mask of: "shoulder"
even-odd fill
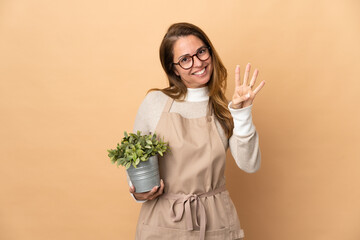
[[[142,102],[150,103],[163,102],[167,100],[168,98],[168,96],[162,92],[158,90],[154,91],[152,91],[148,93],[145,97],[144,101]]]
[[[153,112],[161,111],[165,105],[168,98],[168,96],[162,92],[160,91],[152,91],[147,94],[146,95],[140,106],[140,109],[138,109],[142,112],[152,113]]]

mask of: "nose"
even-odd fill
[[[202,61],[195,55],[193,58],[194,63],[193,64],[194,67],[198,67],[202,65]]]

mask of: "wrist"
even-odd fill
[[[252,105],[252,103],[244,103],[242,107],[243,108],[247,107]]]
[[[242,103],[236,104],[236,105],[231,102],[230,106],[229,107],[233,109],[239,109],[243,107],[243,104]]]

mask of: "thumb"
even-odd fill
[[[235,103],[233,104],[238,104],[244,101],[245,101],[250,98],[250,94],[248,92],[247,94],[242,96],[238,96],[234,97],[233,102]]]

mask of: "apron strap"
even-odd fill
[[[208,117],[213,116],[214,116],[214,112],[212,106],[210,104],[210,100],[208,103],[207,112],[206,116]]]
[[[169,112],[171,107],[174,100],[173,98],[169,97],[167,102],[166,103],[165,108],[164,106],[163,112],[168,113]]]

